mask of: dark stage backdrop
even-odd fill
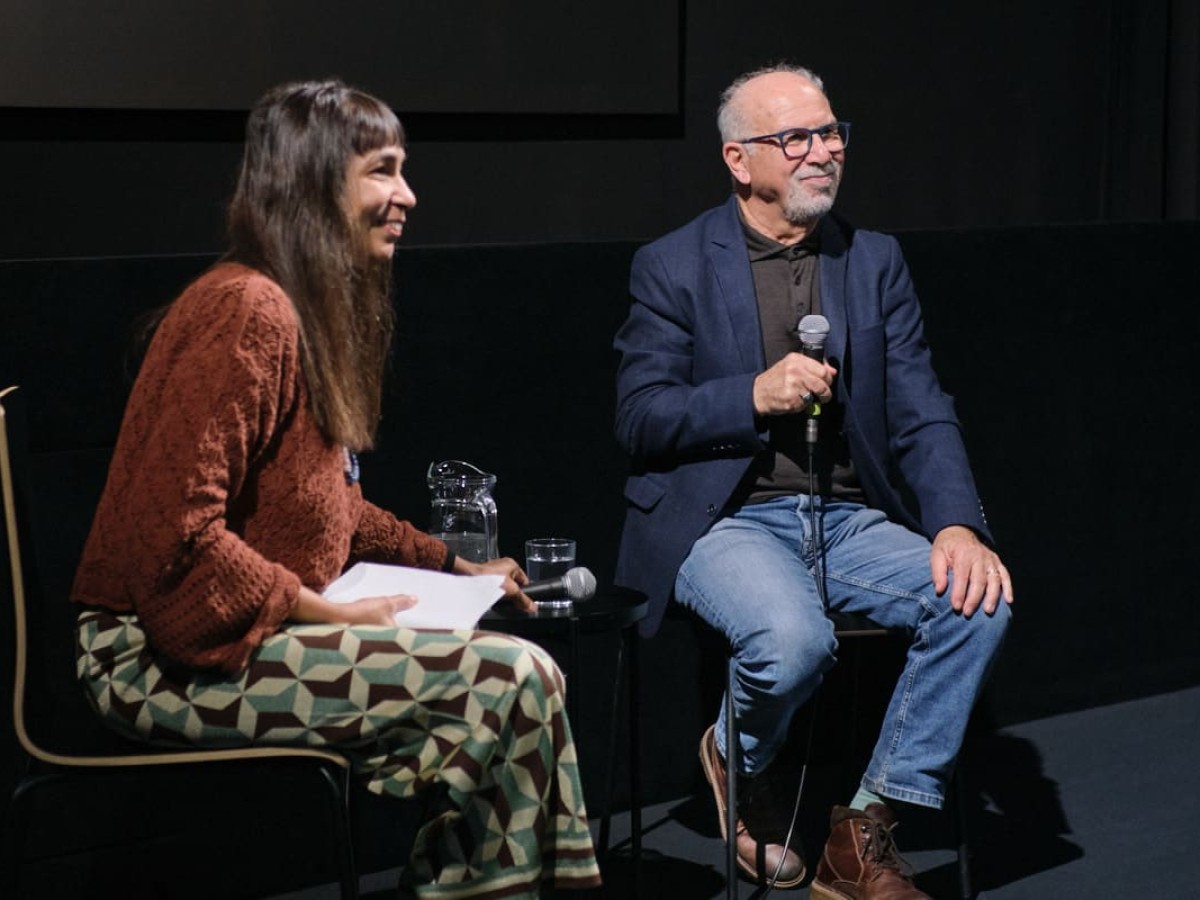
[[[724,196],[728,182],[719,158],[714,116],[718,93],[738,72],[787,57],[824,74],[837,114],[855,124],[841,209],[860,225],[887,229],[960,227],[1197,217],[1200,109],[1200,5],[1191,0],[1018,0],[992,5],[933,0],[915,7],[879,0],[825,5],[763,0],[745,8],[720,0],[568,4],[539,0],[462,4],[403,2],[380,5],[316,3],[97,4],[76,0],[9,0],[0,23],[0,160],[8,214],[0,221],[0,259],[216,252],[222,244],[223,209],[238,162],[245,104],[270,84],[285,78],[337,73],[385,96],[405,118],[412,141],[409,172],[420,201],[407,233],[408,245],[470,244],[647,239],[676,226]]]
[[[674,113],[677,107],[678,0],[607,0],[599,5],[553,1],[431,3],[426,0],[338,0],[290,0],[286,3],[236,0],[207,0],[203,3],[97,3],[78,0],[5,0],[5,28],[0,33],[0,105],[20,107],[181,110],[246,110],[270,83],[338,73],[406,111],[448,113]]]
[[[899,236],[924,305],[935,366],[956,398],[985,507],[1017,584],[1015,622],[979,715],[981,723],[1006,724],[1200,683],[1200,606],[1191,599],[1200,490],[1194,477],[1200,334],[1200,222],[906,232]],[[462,457],[498,474],[501,551],[519,556],[524,538],[559,532],[577,537],[581,562],[610,584],[622,517],[626,460],[612,436],[616,358],[610,343],[628,308],[624,290],[635,242],[404,249],[397,254],[399,332],[378,449],[363,458],[363,489],[378,503],[420,523],[430,507],[423,474],[431,460]],[[170,300],[212,257],[191,256],[0,263],[0,386],[19,382],[29,410],[45,609],[69,616],[65,598],[99,492],[129,386],[122,360],[138,313]],[[680,614],[641,645],[645,800],[664,800],[686,794],[700,777],[694,747],[717,707],[724,650]],[[577,725],[586,794],[599,797],[609,722],[595,711],[614,685],[610,636],[590,636],[577,689],[585,711]],[[41,629],[40,664],[71,668],[69,627]],[[871,652],[860,684],[878,701],[896,677],[884,654]],[[56,701],[42,727],[71,728],[65,704]],[[0,805],[12,750],[0,731]],[[0,717],[5,713],[11,669],[0,663]],[[846,711],[836,692],[822,706],[831,714]],[[0,648],[6,647],[12,623],[0,615]],[[833,676],[845,691],[850,666],[839,666]]]
[[[923,302],[935,367],[957,403],[984,504],[1019,591],[1013,631],[997,673],[990,707],[999,721],[1014,722],[1197,683],[1200,660],[1194,649],[1200,609],[1190,598],[1200,493],[1193,471],[1200,385],[1194,350],[1200,343],[1200,222],[907,232],[899,236]],[[423,472],[435,460],[460,457],[499,475],[500,551],[519,557],[525,537],[561,532],[579,538],[581,562],[610,584],[624,508],[622,489],[627,463],[612,434],[616,358],[610,343],[628,308],[624,290],[635,242],[535,246],[407,249],[397,253],[399,330],[378,449],[363,458],[363,489],[380,504],[423,525],[429,506]],[[132,323],[139,313],[167,301],[212,260],[204,256],[0,263],[0,294],[9,327],[0,328],[0,385],[24,385],[36,453],[49,474],[42,485],[48,514],[49,596],[65,597],[130,386],[123,365]],[[646,646],[646,694],[664,717],[696,712],[693,701],[670,702],[670,691],[695,678],[682,660],[695,644],[672,633],[677,621]]]

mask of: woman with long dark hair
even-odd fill
[[[353,562],[374,561],[467,574],[499,574],[513,603],[532,608],[520,590],[527,577],[511,558],[474,563],[451,554],[445,544],[362,499],[355,454],[371,447],[380,413],[383,371],[392,333],[391,258],[416,199],[404,177],[405,135],[387,105],[338,81],[287,84],[270,91],[251,111],[240,178],[229,210],[230,252],[170,304],[154,332],[128,403],[107,481],[73,588],[79,612],[78,673],[102,719],[126,735],[155,742],[211,746],[263,743],[337,747],[352,756],[368,789],[402,798],[444,785],[401,879],[419,897],[536,897],[542,882],[583,889],[599,883],[557,666],[543,650],[518,638],[485,632],[413,630],[396,626],[393,614],[416,601],[402,595],[331,604],[319,592]]]

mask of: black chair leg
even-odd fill
[[[970,867],[970,851],[968,839],[968,797],[961,758],[953,777],[953,784],[955,815],[955,833],[960,893],[961,900],[972,900],[974,895]]]
[[[736,659],[731,656],[728,663],[725,705],[726,723],[726,782],[725,786],[726,800],[726,855],[727,897],[731,900],[737,900],[737,802],[736,775],[738,770],[740,753],[734,714],[734,689],[736,682]]]
[[[627,630],[621,639],[627,643],[629,719],[630,758],[629,762],[630,776],[631,851],[633,859],[633,898],[641,898],[642,805],[641,781],[640,684],[639,638],[631,631]]]
[[[0,872],[4,873],[5,890],[15,897],[22,896],[21,878],[23,867],[23,837],[25,833],[22,797],[14,793],[5,817],[4,830],[0,837],[3,843],[0,847]]]
[[[602,867],[606,864],[610,846],[611,833],[612,801],[615,787],[616,759],[618,743],[619,717],[625,670],[625,643],[623,638],[618,646],[616,675],[613,685],[613,691],[610,703],[608,729],[608,744],[605,759],[605,788],[600,806],[600,823],[597,853],[599,862]]]
[[[342,900],[359,900],[359,879],[353,849],[350,810],[349,770],[345,769],[333,771],[327,766],[320,766],[319,770],[329,790],[330,807],[334,826],[334,838]]]

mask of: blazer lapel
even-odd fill
[[[757,304],[745,240],[736,204],[736,196],[731,196],[722,211],[714,220],[705,250],[716,286],[716,297],[724,304],[733,340],[737,347],[743,370],[754,371],[763,368],[764,360]]]
[[[847,366],[848,328],[846,287],[848,258],[848,249],[841,230],[831,216],[826,215],[820,224],[820,256],[819,260],[821,311],[829,322],[830,330],[826,345],[826,358],[841,371]],[[844,384],[848,384],[848,379],[839,379]]]

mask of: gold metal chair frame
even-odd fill
[[[79,755],[41,747],[30,735],[25,720],[28,648],[26,596],[12,456],[9,440],[9,422],[3,401],[17,390],[16,386],[0,390],[0,481],[14,611],[15,665],[12,704],[13,727],[20,748],[28,758],[26,770],[12,791],[4,847],[10,888],[20,879],[21,861],[16,845],[20,834],[25,798],[43,784],[66,777],[124,771],[129,774],[143,767],[190,766],[270,760],[309,762],[326,787],[330,803],[329,812],[336,849],[342,898],[353,900],[358,897],[358,879],[352,846],[349,810],[349,778],[351,763],[345,756],[331,750],[278,746],[256,746],[228,749],[158,751],[148,745],[145,752],[108,755]]]

